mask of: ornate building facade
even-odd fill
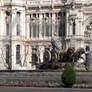
[[[51,56],[49,52],[51,51],[52,47],[51,45],[52,39],[57,42],[58,46],[60,47],[61,51],[65,51],[66,49],[70,47],[75,47],[73,48],[78,49],[80,47],[84,48],[87,51],[92,51],[92,42],[91,44],[92,36],[92,0],[0,0],[0,70],[6,70],[11,68],[11,70],[21,70],[19,69],[28,70],[32,70],[36,69],[36,64],[38,64],[45,61],[46,56],[46,52],[48,57],[46,60],[49,60]],[[90,56],[89,58],[88,56],[89,61],[91,60]]]

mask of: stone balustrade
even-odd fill
[[[1,5],[13,4],[17,4],[20,5],[18,4],[25,5],[33,5],[31,6],[35,5],[33,6],[38,5],[51,5],[56,4],[56,5],[60,4],[63,5],[64,4],[63,0],[0,0]],[[70,0],[66,0],[68,1],[66,3],[72,2]]]
[[[56,5],[60,4],[63,5],[65,3],[64,0],[0,0],[1,5],[5,5],[13,3],[11,4],[16,4],[29,5],[33,5],[31,6],[35,5],[33,6],[38,5]],[[92,2],[92,0],[74,0],[76,3],[89,4],[91,4]],[[66,4],[70,4],[72,1],[72,0],[66,0]]]
[[[89,4],[92,3],[92,0],[75,0],[76,4],[77,3]]]

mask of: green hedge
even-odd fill
[[[72,87],[72,85],[76,83],[76,73],[74,69],[71,67],[73,66],[67,65],[66,68],[62,74],[62,81],[66,87]]]

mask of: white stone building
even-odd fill
[[[76,49],[80,47],[82,47],[87,50],[91,52],[92,50],[92,42],[91,44],[92,36],[92,0],[0,0],[0,70],[6,70],[11,67],[11,70],[21,70],[19,69],[27,70],[32,70],[36,69],[35,63],[36,64],[37,63],[44,62],[45,52],[46,54],[45,50],[48,50],[49,58],[51,57],[49,53],[51,49],[51,43],[52,37],[54,40],[58,40],[61,42],[60,46],[63,52],[63,50],[65,50],[70,47],[74,47]]]

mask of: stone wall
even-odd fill
[[[0,72],[0,84],[11,84],[9,83],[13,84],[17,83],[16,84],[18,83],[19,84],[25,84],[23,83],[28,84],[32,83],[41,84],[52,84],[50,83],[54,84],[52,83],[60,85],[61,83],[61,76],[62,72],[58,71],[50,71],[52,72],[44,71],[29,71],[23,72],[25,71],[21,72],[17,71],[19,72],[15,71],[16,72],[13,71],[11,72]],[[92,77],[91,79],[92,73],[92,72],[77,72],[77,84],[84,83],[88,83],[86,84],[91,83],[92,83]]]

